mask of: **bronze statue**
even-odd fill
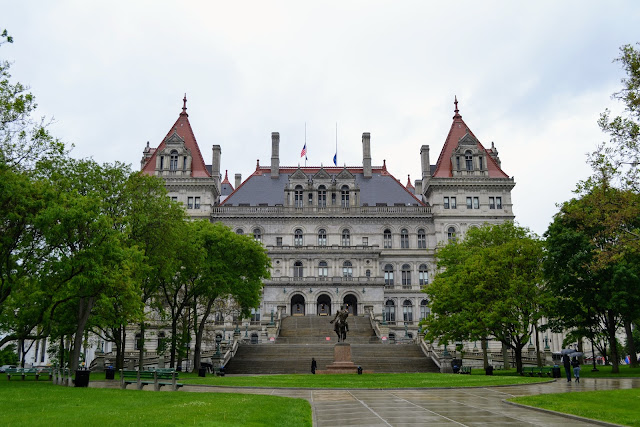
[[[334,329],[338,337],[338,342],[345,341],[346,337],[346,333],[348,330],[348,326],[347,319],[349,315],[349,310],[345,305],[341,310],[337,311],[334,319],[329,323],[334,323],[335,321]]]

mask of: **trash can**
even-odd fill
[[[105,371],[105,379],[108,380],[114,380],[115,378],[115,369],[111,366],[109,367],[107,367]]]
[[[486,367],[488,368],[485,368],[486,375],[493,375],[493,366],[489,365],[489,366]]]
[[[75,373],[75,387],[88,387],[90,370],[76,370]]]
[[[205,377],[206,375],[206,368],[204,367],[200,367],[198,371],[198,376],[201,377]]]
[[[358,374],[361,375],[363,370],[362,371],[362,367],[360,366],[358,366],[357,371]]]
[[[558,365],[554,365],[552,368],[552,374],[553,378],[561,378],[561,371],[559,366]]]

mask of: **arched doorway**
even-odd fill
[[[344,296],[343,302],[348,308],[350,315],[357,315],[357,299],[354,294],[349,294]]]
[[[324,294],[318,296],[317,301],[317,314],[321,316],[327,316],[331,314],[331,299],[328,295]]]
[[[305,314],[305,300],[303,296],[299,294],[297,294],[291,297],[291,314],[294,316],[304,316]]]

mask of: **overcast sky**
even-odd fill
[[[542,235],[561,202],[570,198],[577,182],[590,174],[585,155],[605,138],[595,123],[606,107],[621,110],[609,96],[620,88],[621,68],[612,62],[622,45],[639,42],[640,1],[542,1],[526,2],[498,1],[215,1],[0,1],[0,29],[6,28],[16,41],[0,46],[0,58],[13,61],[13,79],[29,85],[39,104],[38,113],[56,119],[51,131],[66,143],[76,145],[71,155],[106,162],[122,161],[139,170],[142,150],[148,140],[153,148],[162,141],[181,111],[183,95],[187,93],[189,118],[206,163],[211,164],[211,145],[222,145],[221,171],[228,170],[232,184],[237,172],[245,179],[260,165],[270,166],[272,130],[280,132],[280,166],[305,165],[300,153],[307,133],[308,165],[331,165],[335,150],[337,122],[338,165],[361,166],[362,160],[361,132],[371,132],[372,164],[386,166],[403,184],[420,177],[420,146],[429,144],[432,164],[436,161],[452,122],[454,96],[458,97],[461,116],[486,148],[495,142],[505,172],[517,181],[512,194],[517,222]]]

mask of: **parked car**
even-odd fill
[[[0,367],[0,373],[5,373],[7,369],[14,369],[18,367],[15,365],[4,365]]]

